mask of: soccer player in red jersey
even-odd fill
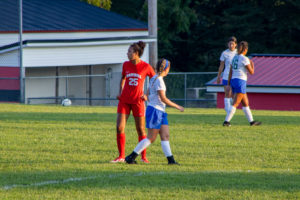
[[[141,60],[142,55],[146,44],[140,40],[139,42],[131,44],[128,50],[127,54],[129,61],[123,62],[122,77],[120,83],[120,91],[118,96],[119,102],[117,112],[117,143],[119,155],[115,160],[111,161],[113,163],[124,162],[125,156],[125,126],[131,111],[134,117],[139,140],[140,141],[147,137],[145,129],[145,96],[143,88],[144,86],[144,81],[148,75],[151,79],[155,74],[153,68],[147,63]],[[149,162],[146,157],[146,149],[141,153],[143,162],[147,163]]]

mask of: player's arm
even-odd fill
[[[225,62],[224,61],[220,61],[220,66],[219,67],[217,80],[217,84],[220,84],[221,75],[224,69]]]
[[[150,64],[149,67],[148,75],[150,79],[155,75],[155,72],[152,66]]]
[[[178,105],[170,100],[166,97],[165,92],[164,90],[159,90],[157,91],[160,98],[162,102],[169,106],[173,107],[181,111],[182,112],[184,111],[184,107],[183,107],[179,105]]]
[[[120,85],[119,94],[117,95],[117,99],[120,99],[121,94],[124,87],[125,82],[126,78],[125,76],[122,76],[120,81]]]
[[[147,101],[148,101],[149,92],[149,88],[148,87],[146,94],[143,94],[141,97],[142,100]]]
[[[254,74],[254,64],[252,60],[250,60],[250,64],[249,64],[245,66],[249,73],[252,75]]]

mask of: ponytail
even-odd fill
[[[248,43],[245,41],[241,41],[238,45],[238,54],[242,54],[242,52],[244,52],[247,48],[248,50]]]
[[[139,41],[139,42],[131,44],[130,47],[134,49],[132,50],[136,53],[137,52],[140,58],[143,54],[144,50],[144,49],[146,45],[146,43],[142,41]]]
[[[157,76],[153,82],[152,86],[156,80],[161,74],[163,71],[167,69],[170,65],[170,61],[169,61],[166,59],[163,58],[159,60],[156,65],[156,70]]]
[[[159,60],[156,65],[156,71],[158,75],[159,76],[163,71],[169,67],[170,63],[171,62],[166,59],[163,58]]]

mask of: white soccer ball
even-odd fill
[[[72,103],[70,99],[64,99],[62,102],[62,106],[70,106]]]

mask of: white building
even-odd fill
[[[24,29],[23,38],[23,66],[25,70],[25,103],[51,103],[60,102],[63,97],[73,98],[73,103],[84,105],[103,105],[109,103],[103,99],[115,98],[118,92],[123,62],[127,60],[127,51],[130,44],[142,40],[146,42],[155,41],[148,37],[147,24],[96,7],[92,6],[78,0],[25,0],[23,7],[23,24]],[[0,12],[5,14],[0,19],[0,94],[0,101],[18,101],[20,93],[19,79],[10,79],[20,77],[18,19],[17,0],[0,0]],[[149,62],[147,44],[142,60]],[[12,12],[3,11],[11,8]]]

